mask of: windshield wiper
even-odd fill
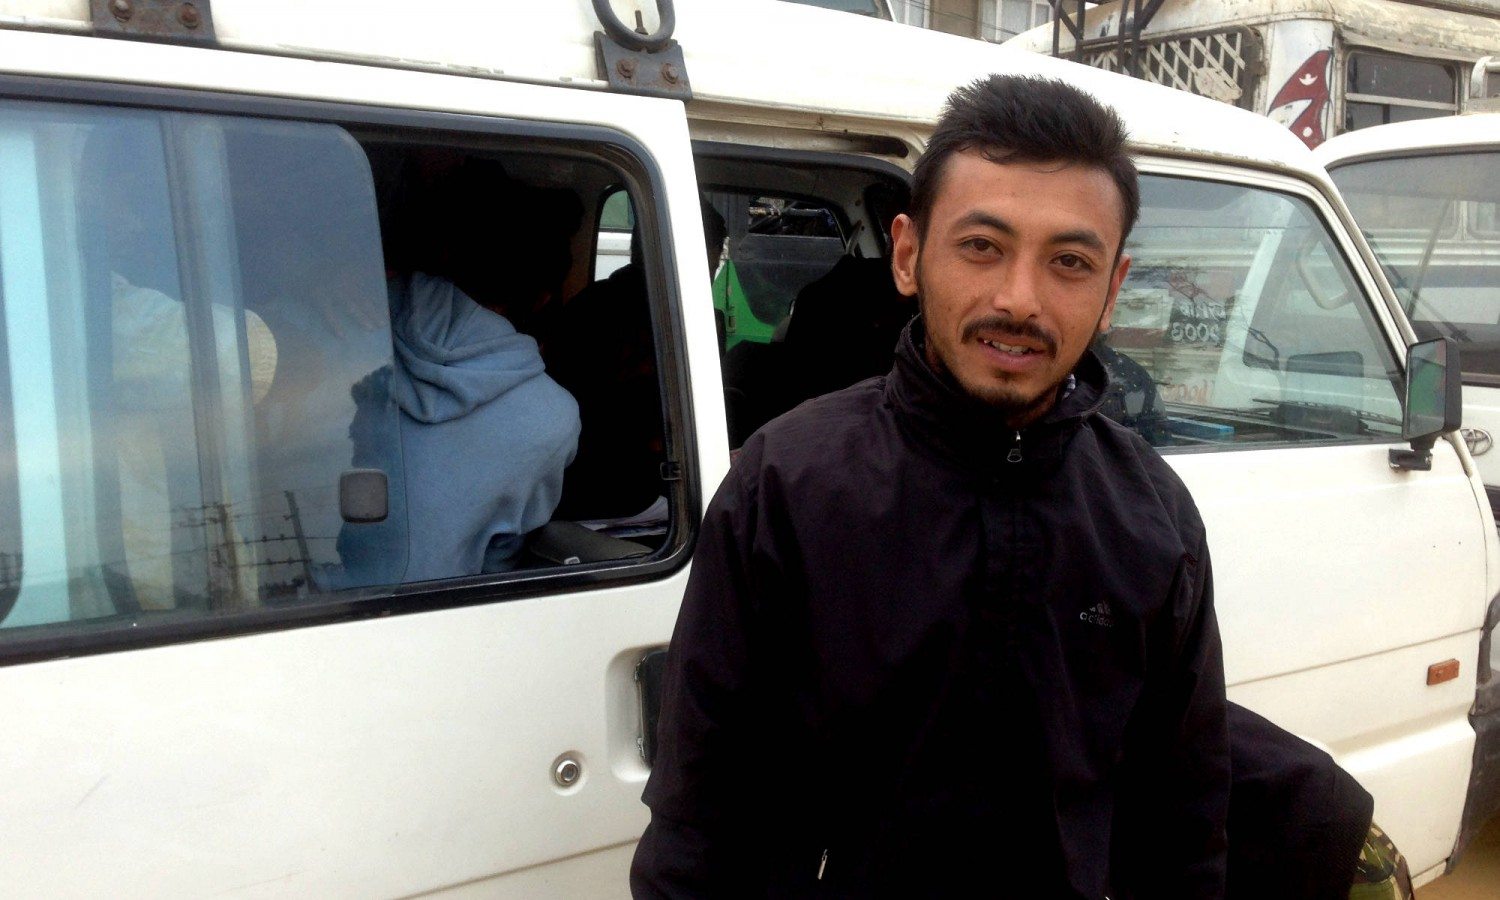
[[[1276,400],[1265,398],[1252,398],[1253,402],[1268,404],[1270,408],[1259,412],[1280,426],[1333,435],[1366,434],[1372,433],[1367,426],[1374,424],[1394,426],[1399,430],[1404,422],[1399,418],[1336,404],[1296,400]]]

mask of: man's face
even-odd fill
[[[937,195],[920,237],[912,220],[903,214],[893,222],[893,271],[898,289],[907,296],[918,295],[926,328],[928,362],[949,372],[967,393],[1008,413],[1009,423],[1018,428],[1043,415],[1056,399],[1056,391],[1096,335],[1108,327],[1117,292],[1129,268],[1129,257],[1115,257],[1122,233],[1123,200],[1107,170],[1070,164],[1027,162],[991,162],[975,151],[951,155],[941,173]]]

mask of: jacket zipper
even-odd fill
[[[1008,463],[1018,463],[1022,461],[1023,457],[1021,449],[1021,443],[1022,435],[1018,429],[1015,433],[1014,444],[1005,458]]]
[[[826,867],[829,853],[828,849],[823,849],[816,877],[818,881],[822,881]]]

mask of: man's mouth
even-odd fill
[[[1042,352],[1037,349],[1021,345],[1011,344],[1006,343],[996,340],[981,339],[981,342],[990,347],[998,351],[1017,356],[1023,356]]]
[[[988,316],[966,323],[960,334],[960,341],[973,340],[1006,357],[1017,361],[1035,357],[1054,356],[1057,352],[1057,339],[1052,333],[1032,321],[1018,321],[1006,316]]]

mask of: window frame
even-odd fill
[[[222,638],[622,586],[667,578],[687,565],[696,542],[703,503],[702,482],[675,252],[663,173],[655,156],[634,136],[606,125],[565,123],[489,115],[371,106],[356,103],[253,96],[216,91],[17,75],[0,75],[0,98],[14,101],[256,118],[288,123],[315,122],[351,128],[458,134],[480,141],[493,141],[497,149],[526,142],[531,153],[553,146],[612,167],[639,202],[634,209],[643,238],[664,417],[666,465],[671,469],[670,526],[660,550],[642,559],[542,568],[342,591],[308,603],[202,615],[194,611],[122,614],[35,626],[37,634],[0,633],[0,667],[58,658],[101,654]]]
[[[1335,206],[1320,185],[1282,172],[1263,169],[1242,169],[1232,173],[1212,164],[1193,159],[1154,156],[1135,158],[1140,175],[1185,178],[1256,190],[1268,190],[1301,199],[1309,204],[1316,222],[1326,230],[1361,295],[1359,302],[1368,303],[1383,347],[1394,358],[1396,371],[1405,372],[1408,339],[1401,331],[1392,310],[1396,299],[1371,277],[1372,267],[1378,267],[1378,262],[1352,239],[1354,223]],[[1165,446],[1153,448],[1162,456],[1244,452],[1271,449],[1299,449],[1404,443],[1398,435],[1392,437],[1346,438],[1326,441],[1206,444],[1194,446]]]

